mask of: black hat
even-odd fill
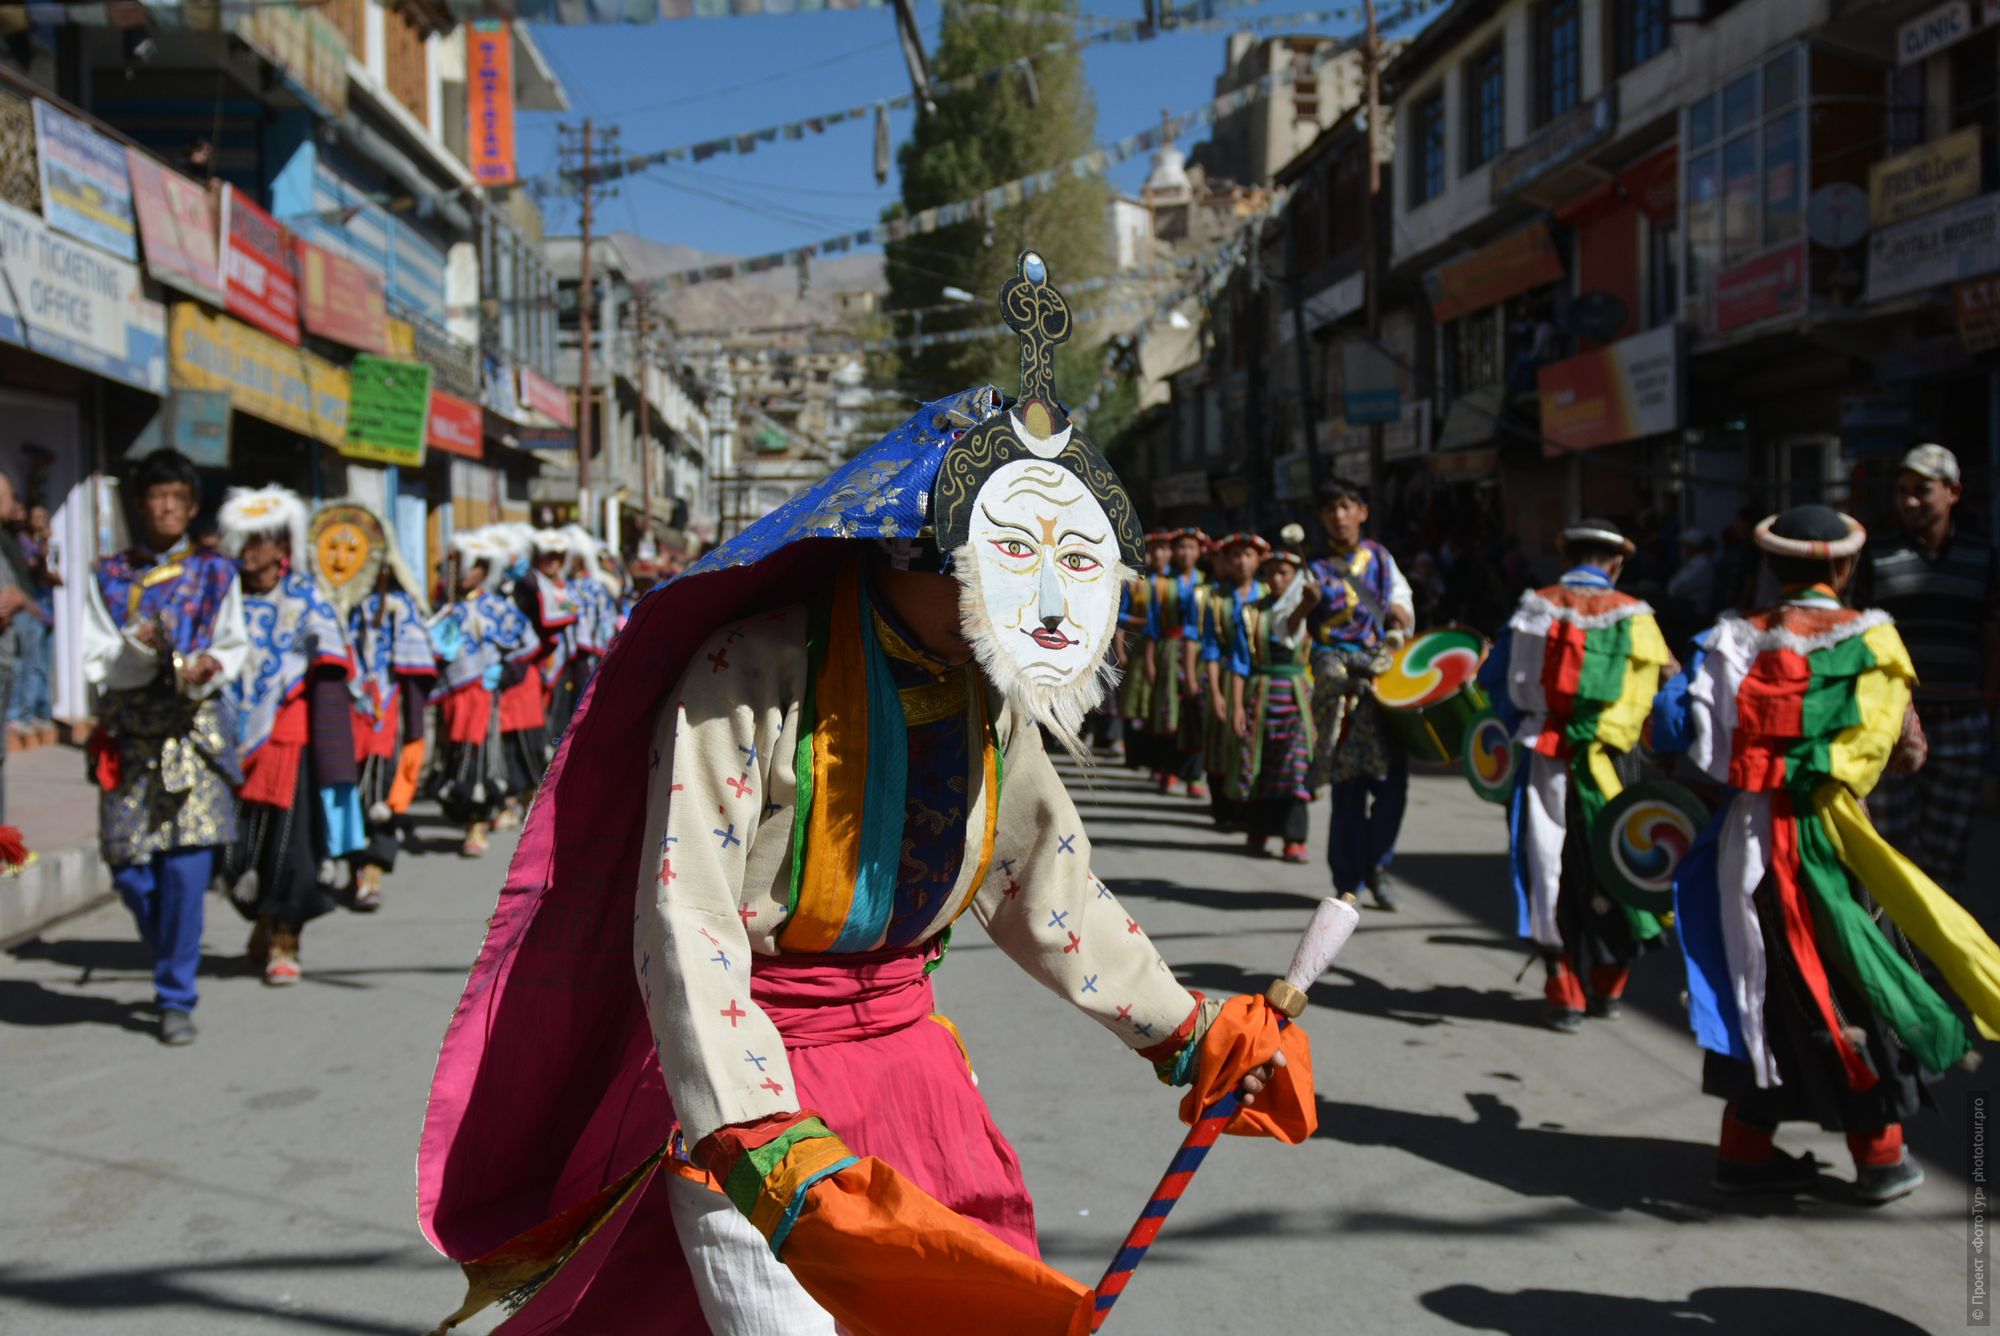
[[[1628,556],[1636,552],[1636,547],[1611,520],[1587,516],[1566,527],[1561,534],[1562,546],[1581,545],[1613,548]]]
[[[1823,504],[1803,504],[1766,518],[1754,529],[1754,541],[1759,548],[1780,556],[1827,560],[1853,555],[1865,544],[1867,535],[1864,527],[1852,517]]]

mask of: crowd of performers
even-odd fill
[[[1863,539],[1858,523],[1823,506],[1798,506],[1756,527],[1772,594],[1673,652],[1645,603],[1616,589],[1631,544],[1613,523],[1583,519],[1562,535],[1570,569],[1523,597],[1496,644],[1462,628],[1415,628],[1409,589],[1388,552],[1365,536],[1366,496],[1340,485],[1319,499],[1326,547],[1310,556],[1302,534],[1144,533],[1118,478],[1054,399],[1053,356],[1071,316],[1030,251],[998,303],[1023,343],[1019,396],[979,385],[940,400],[714,552],[641,606],[609,655],[536,804],[439,1056],[418,1161],[419,1222],[433,1244],[462,1263],[470,1289],[443,1332],[497,1301],[515,1309],[508,1331],[784,1333],[1084,1332],[1118,1295],[1126,1258],[1092,1289],[1042,1263],[1021,1167],[979,1095],[974,1055],[937,1005],[930,981],[968,909],[1002,953],[1177,1088],[1188,1122],[1224,1091],[1245,1095],[1229,1130],[1297,1143],[1316,1129],[1309,1051],[1291,983],[1222,1002],[1185,989],[1092,863],[1091,845],[1051,753],[1085,756],[1094,730],[1121,723],[1126,758],[1265,854],[1303,859],[1313,791],[1331,789],[1330,873],[1340,898],[1387,908],[1411,761],[1465,761],[1476,790],[1505,805],[1520,934],[1544,963],[1548,1024],[1563,1032],[1616,1016],[1631,968],[1649,948],[1679,943],[1707,1090],[1726,1101],[1715,1181],[1724,1191],[1791,1192],[1813,1185],[1818,1165],[1774,1148],[1777,1125],[1802,1118],[1848,1134],[1860,1201],[1891,1201],[1922,1181],[1900,1138],[1928,1079],[1971,1054],[1967,1023],[1938,990],[1947,984],[1988,1038],[2000,1016],[2000,952],[1962,908],[1875,832],[1862,804],[1884,774],[1921,764],[1912,664],[1889,615],[1843,602]],[[1598,837],[1645,795],[1640,767],[1695,779],[1708,801],[1655,901],[1613,890]],[[466,575],[461,599],[483,618],[481,579]]]
[[[1911,784],[1929,749],[1912,695],[1917,673],[1888,613],[1847,602],[1866,536],[1856,520],[1823,506],[1801,506],[1766,520],[1753,534],[1766,566],[1763,607],[1729,614],[1675,653],[1645,602],[1615,587],[1634,545],[1610,520],[1583,519],[1561,537],[1568,568],[1554,584],[1526,592],[1493,643],[1456,630],[1412,638],[1409,591],[1388,552],[1362,534],[1367,508],[1359,490],[1339,483],[1320,497],[1326,554],[1307,558],[1294,526],[1275,545],[1249,533],[1154,532],[1120,610],[1126,675],[1113,712],[1099,715],[1098,745],[1151,774],[1162,793],[1206,801],[1218,828],[1242,833],[1249,851],[1307,862],[1307,807],[1322,785],[1331,788],[1328,856],[1335,893],[1395,909],[1388,873],[1403,813],[1410,759],[1456,762],[1505,809],[1518,933],[1543,963],[1545,1023],[1562,1033],[1617,1015],[1635,962],[1677,946],[1696,1038],[1707,1053],[1703,1089],[1725,1101],[1715,1180],[1722,1191],[1801,1191],[1814,1183],[1819,1166],[1773,1148],[1776,1125],[1799,1119],[1848,1134],[1860,1200],[1881,1203],[1913,1190],[1923,1173],[1903,1152],[1901,1122],[1925,1104],[1924,1079],[1968,1057],[1967,1025],[1939,993],[1938,980],[1955,992],[1982,1034],[2000,1017],[2000,954],[1974,920],[1919,866],[1883,840],[1863,803],[1881,782]],[[1686,848],[1650,894],[1630,892],[1605,860],[1661,860]],[[1956,466],[1939,446],[1912,453],[1917,468]]]
[[[428,793],[463,827],[462,853],[479,856],[495,823],[518,822],[592,673],[640,592],[581,528],[494,527],[456,534],[434,605],[377,516],[361,505],[337,502],[315,512],[285,487],[231,488],[208,543],[195,539],[200,481],[186,458],[164,450],[141,458],[128,481],[135,543],[96,563],[84,640],[86,678],[100,691],[99,724],[87,751],[100,796],[101,851],[152,955],[161,1040],[175,1046],[192,1041],[205,892],[215,884],[251,925],[247,961],[272,986],[298,982],[305,926],[342,905],[358,913],[378,911],[400,848],[413,832],[411,803]]]

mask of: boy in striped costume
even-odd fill
[[[1903,1196],[1923,1181],[1923,1172],[1903,1151],[1901,1122],[1927,1101],[1923,1076],[1964,1060],[1972,1046],[1961,1021],[1913,965],[1909,945],[1921,950],[1969,1007],[1986,1036],[2000,1013],[2000,952],[1969,915],[1874,830],[1860,805],[1886,770],[1917,764],[1908,723],[1914,669],[1888,614],[1845,607],[1841,600],[1866,536],[1858,522],[1825,506],[1807,504],[1761,522],[1754,537],[1783,593],[1776,607],[1724,618],[1696,640],[1687,666],[1661,693],[1654,710],[1653,744],[1687,756],[1730,795],[1675,872],[1677,930],[1687,962],[1690,1019],[1705,1056],[1703,1089],[1726,1100],[1714,1180],[1721,1191],[1804,1192],[1817,1182],[1817,1162],[1775,1150],[1772,1131],[1782,1121],[1808,1120],[1845,1133],[1856,1165],[1855,1196],[1871,1205]]]
[[[1585,519],[1564,530],[1561,541],[1571,567],[1554,586],[1527,592],[1480,672],[1480,682],[1529,754],[1509,805],[1510,847],[1520,935],[1531,939],[1545,960],[1548,1025],[1567,1034],[1579,1029],[1585,1014],[1615,1019],[1633,958],[1658,940],[1662,927],[1656,916],[1609,901],[1592,872],[1588,841],[1592,821],[1631,777],[1628,757],[1636,745],[1669,655],[1649,605],[1613,587],[1634,546],[1609,520]]]

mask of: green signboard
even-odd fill
[[[351,383],[346,438],[340,453],[350,458],[410,467],[423,465],[430,400],[432,368],[424,364],[359,353],[349,368]]]

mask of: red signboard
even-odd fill
[[[1712,328],[1718,333],[1797,311],[1804,306],[1807,282],[1807,244],[1801,240],[1720,272],[1715,277]]]
[[[305,329],[319,336],[356,349],[380,355],[390,353],[383,277],[361,263],[301,239],[295,239],[300,313]]]
[[[1679,198],[1679,146],[1670,145],[1636,164],[1619,175],[1618,184],[1644,215],[1655,223],[1670,223],[1677,217]]]
[[[1514,232],[1472,254],[1445,264],[1423,276],[1435,319],[1445,322],[1494,305],[1508,298],[1563,278],[1563,264],[1546,224],[1538,221]]]
[[[515,139],[511,31],[506,20],[474,20],[468,25],[467,82],[469,167],[474,177],[484,186],[508,185],[516,181]]]
[[[147,270],[155,280],[189,293],[219,307],[224,301],[215,219],[211,198],[203,186],[165,167],[140,150],[128,147],[125,153]]]
[[[298,297],[287,230],[234,186],[222,185],[223,262],[226,279],[226,309],[260,329],[291,344],[299,345]]]
[[[483,415],[479,406],[433,388],[431,394],[426,439],[429,446],[440,451],[473,459],[483,458]]]
[[[520,401],[526,408],[544,415],[565,426],[574,426],[574,419],[569,394],[561,387],[525,366],[520,369]]]

